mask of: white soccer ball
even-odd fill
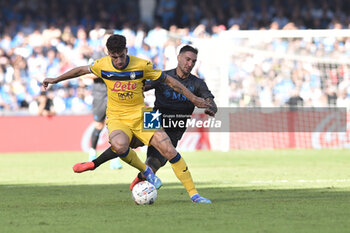
[[[154,185],[150,183],[147,181],[141,181],[134,186],[132,192],[132,197],[135,203],[139,205],[153,204],[155,201],[157,197],[157,190]]]

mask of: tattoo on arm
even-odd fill
[[[215,114],[217,111],[217,106],[213,99],[214,98],[209,97],[204,100],[211,105],[210,110],[214,112]]]
[[[175,79],[173,78],[168,78],[171,76],[166,75],[164,82],[169,86],[175,90],[177,92],[181,94],[184,94],[184,88],[187,88],[184,86],[179,82]]]
[[[178,87],[176,83],[174,86],[173,84],[173,89],[177,92],[181,94],[183,94],[183,89],[181,89],[179,85]]]
[[[177,92],[183,94],[183,89],[178,85],[179,83],[178,81],[172,78],[169,78],[168,74],[165,79],[165,83],[172,88]]]

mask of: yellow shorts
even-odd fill
[[[135,113],[130,113],[127,118],[111,117],[113,118],[107,117],[106,124],[108,131],[109,136],[113,131],[117,130],[121,130],[128,135],[129,139],[129,143],[131,140],[133,135],[134,135],[146,145],[149,145],[149,143],[155,131],[147,131],[143,130],[143,117],[141,113],[139,112],[133,112]]]

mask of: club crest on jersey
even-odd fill
[[[130,74],[130,79],[134,80],[136,77],[135,71],[134,73],[133,70]]]

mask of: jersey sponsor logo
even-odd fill
[[[166,90],[163,91],[163,95],[168,99],[170,99],[183,102],[185,101],[189,101],[189,99],[185,96],[184,95],[177,92],[166,89]],[[187,88],[193,93],[194,91],[194,87],[192,86],[188,86]]]
[[[134,93],[130,92],[125,92],[123,93],[118,93],[118,98],[121,100],[128,100],[133,99],[133,97]]]
[[[187,101],[189,101],[187,97],[177,92],[173,91],[165,90],[163,93],[164,97],[168,99],[174,100],[182,102]]]
[[[172,100],[183,101],[188,101],[188,98],[185,96],[179,93],[175,92],[173,92],[172,95]]]
[[[124,83],[124,84],[120,81],[116,81],[112,89],[111,90],[115,92],[126,91],[135,90],[137,86],[137,83],[135,82],[128,81],[128,83]]]

